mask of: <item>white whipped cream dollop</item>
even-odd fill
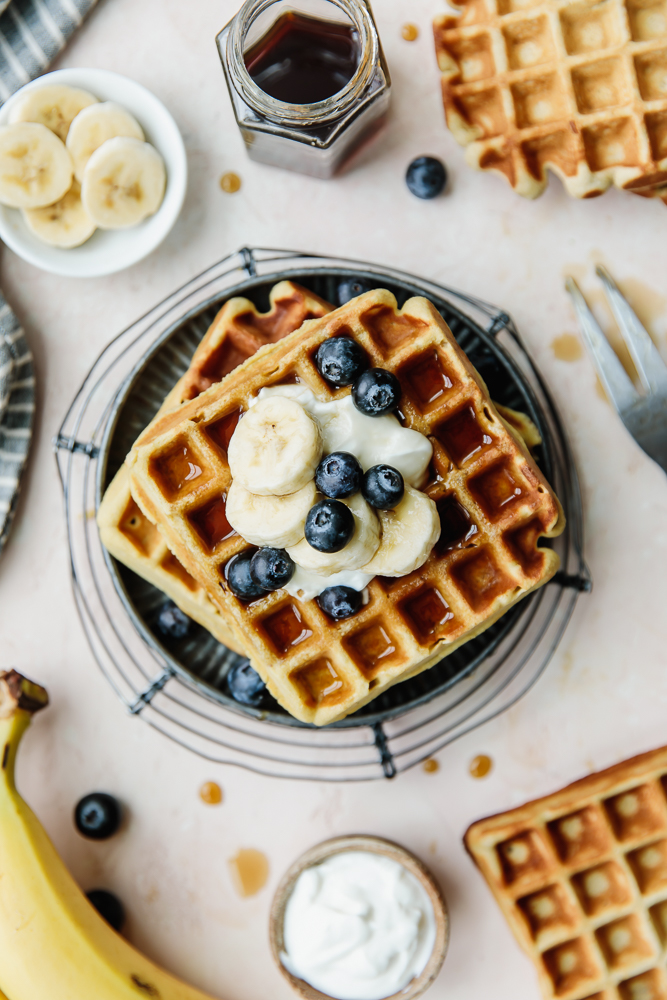
[[[414,977],[423,971],[432,953],[436,937],[436,926],[433,906],[423,886],[403,865],[389,858],[368,852],[341,852],[301,873],[287,902],[284,918],[284,951],[280,959],[289,971],[324,993],[339,1000],[381,1000],[405,989]]]
[[[390,414],[379,417],[369,417],[359,411],[354,405],[351,394],[335,400],[324,402],[318,399],[308,387],[302,384],[290,384],[262,388],[257,396],[249,402],[251,406],[259,400],[278,395],[295,400],[319,423],[322,432],[324,456],[339,451],[349,452],[356,457],[364,471],[378,464],[387,464],[397,469],[409,485],[418,488],[423,484],[433,452],[432,445],[426,436],[417,431],[403,427],[395,416]]]

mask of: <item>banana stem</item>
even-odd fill
[[[45,689],[24,677],[15,670],[0,672],[0,779],[9,789],[14,790],[15,759],[20,741],[34,714],[48,704],[48,695]]]

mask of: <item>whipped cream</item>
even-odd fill
[[[436,926],[433,906],[423,886],[402,864],[371,852],[351,851],[333,855],[320,864],[305,869],[298,878],[286,905],[283,930],[284,948],[281,958],[283,965],[294,975],[337,1000],[382,1000],[406,988],[413,978],[423,971],[432,953],[436,937]]]
[[[351,394],[335,400],[324,402],[318,399],[308,387],[302,384],[289,384],[261,388],[259,395],[250,401],[250,407],[259,400],[278,395],[295,400],[319,423],[322,432],[324,456],[339,450],[349,452],[356,457],[365,472],[377,464],[388,464],[400,471],[407,483],[417,489],[423,484],[433,452],[432,445],[426,436],[417,431],[403,427],[395,416],[391,414],[378,417],[370,417],[360,412],[354,405]]]
[[[305,569],[297,564],[291,580],[282,587],[289,595],[304,601],[311,600],[318,596],[325,589],[335,586],[347,586],[361,593],[373,579],[373,575],[365,573],[361,570],[344,570],[334,574],[327,574]]]

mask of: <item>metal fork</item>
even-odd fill
[[[595,271],[602,280],[606,296],[620,331],[632,357],[643,391],[638,392],[594,317],[574,279],[568,276],[565,286],[572,299],[583,337],[601,381],[608,396],[627,429],[644,451],[667,473],[667,367],[646,330],[605,268],[599,265]]]

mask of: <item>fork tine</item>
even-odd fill
[[[590,310],[580,290],[572,277],[566,277],[565,287],[572,299],[583,337],[603,386],[616,409],[621,414],[635,404],[640,397],[618,358]]]
[[[667,368],[650,336],[608,272],[602,265],[597,265],[596,272],[603,282],[605,293],[621,333],[629,349],[643,387],[647,393],[667,389]]]

